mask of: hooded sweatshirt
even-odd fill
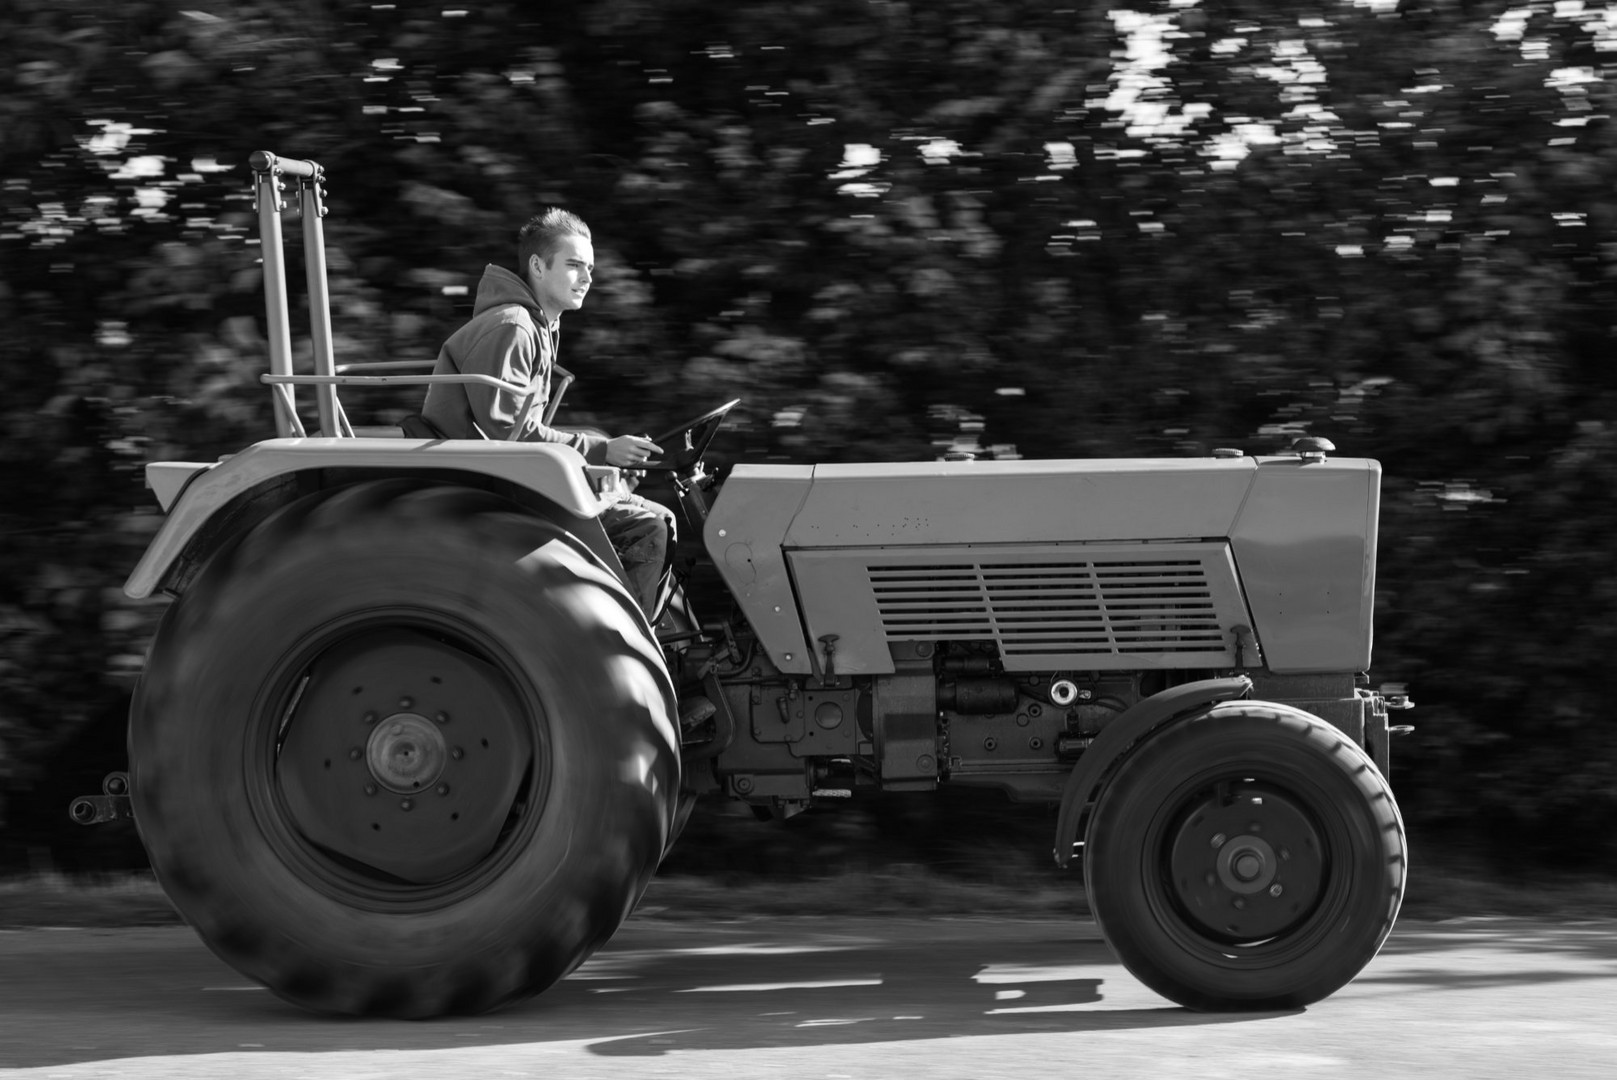
[[[560,319],[548,320],[524,280],[503,267],[487,265],[476,294],[473,317],[444,343],[432,374],[484,374],[525,388],[536,396],[516,437],[518,441],[560,443],[576,448],[591,464],[605,464],[607,438],[548,427],[541,421],[549,399],[551,374],[556,361]],[[507,440],[521,411],[525,395],[482,384],[430,384],[421,415],[448,438]]]

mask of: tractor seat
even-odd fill
[[[421,439],[443,439],[447,437],[432,424],[419,414],[411,414],[400,421],[398,426],[402,430],[404,438]]]

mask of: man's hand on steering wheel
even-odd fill
[[[623,435],[609,439],[605,456],[606,463],[621,468],[632,468],[642,465],[653,457],[662,453],[661,448],[644,435]]]

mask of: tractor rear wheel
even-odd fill
[[[322,1012],[413,1018],[482,1011],[537,993],[573,969],[610,937],[638,901],[662,854],[673,823],[680,777],[673,690],[649,627],[620,581],[568,532],[490,495],[461,488],[385,480],[314,495],[282,509],[209,563],[164,617],[130,716],[130,764],[135,819],[155,872],[176,907],[221,958],[291,1002]]]
[[[1267,1010],[1304,1006],[1327,996],[1351,980],[1375,956],[1394,923],[1404,892],[1407,858],[1404,827],[1386,782],[1363,751],[1333,726],[1313,715],[1282,705],[1243,702],[1222,705],[1153,736],[1126,758],[1102,792],[1086,833],[1083,864],[1091,906],[1105,938],[1130,972],[1152,989],[1180,1005],[1203,1010]]]

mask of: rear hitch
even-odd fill
[[[120,819],[132,819],[133,815],[129,793],[129,779],[127,773],[120,771],[109,772],[103,780],[103,793],[99,795],[79,796],[71,802],[68,813],[72,820],[82,825],[92,825]]]
[[[1406,710],[1414,708],[1415,704],[1411,698],[1404,684],[1387,683],[1380,686],[1379,694],[1387,710]]]
[[[1404,684],[1384,684],[1379,691],[1379,698],[1384,709],[1388,711],[1413,709],[1415,705]],[[1389,725],[1389,735],[1393,737],[1405,736],[1413,733],[1415,729],[1411,724]]]

